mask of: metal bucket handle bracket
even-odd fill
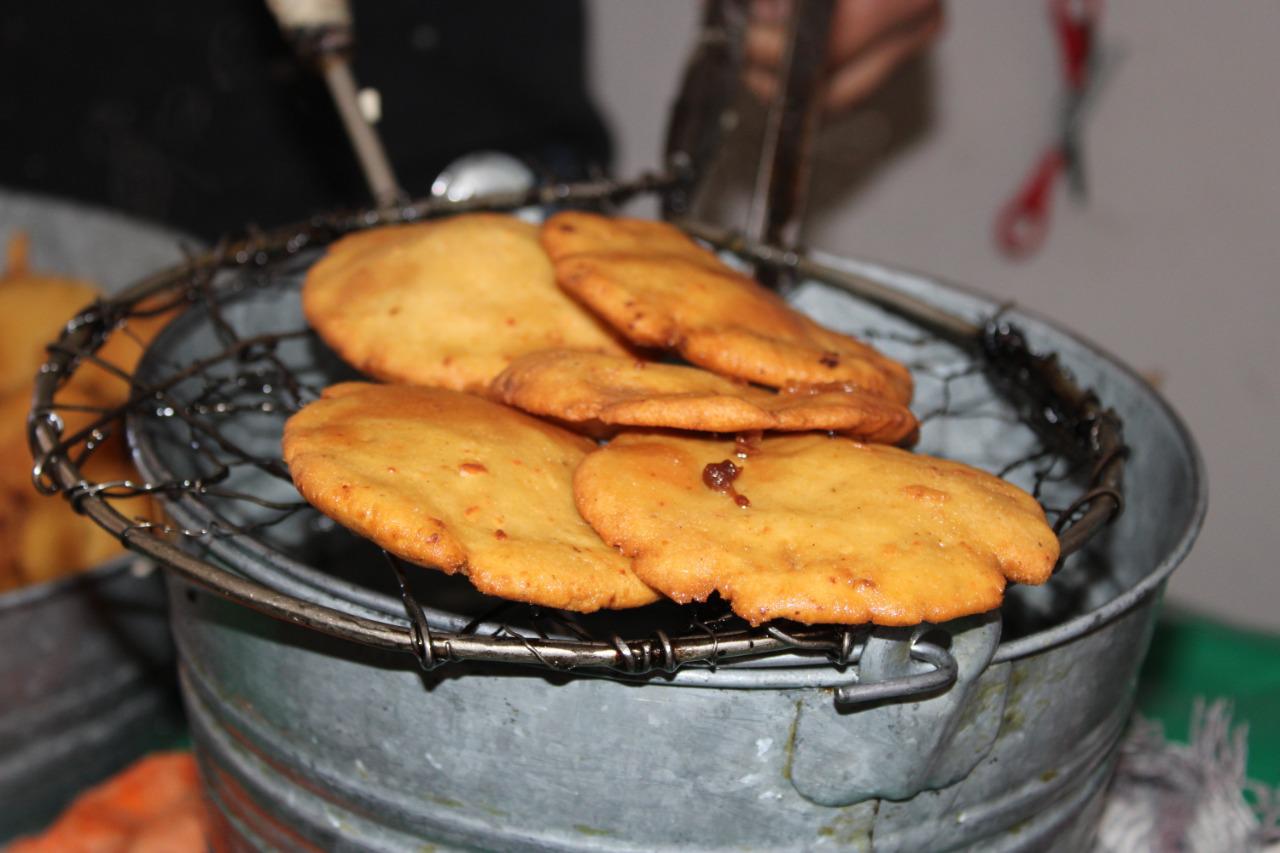
[[[965,713],[978,697],[1003,699],[1003,689],[988,689],[986,682],[1007,680],[1006,668],[986,671],[1000,639],[1001,623],[998,611],[938,625],[912,628],[876,628],[867,639],[858,664],[858,683],[837,689],[834,708],[829,698],[816,692],[799,700],[789,778],[803,797],[822,806],[848,806],[871,798],[908,799],[923,790],[944,787],[967,775],[989,751],[999,729],[1000,709]],[[939,631],[950,637],[949,649],[929,638]],[[937,685],[930,693],[918,687],[935,681]],[[850,708],[850,704],[876,702],[872,707]]]

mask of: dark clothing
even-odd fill
[[[0,24],[0,185],[95,202],[174,225],[207,238],[253,223],[268,226],[302,218],[318,210],[367,204],[370,197],[322,79],[298,62],[261,0],[132,0],[122,3],[44,1],[5,3]],[[565,178],[589,166],[607,166],[608,139],[583,87],[584,11],[577,0],[430,2],[426,0],[354,0],[358,84],[379,90],[383,106],[379,129],[402,187],[412,196],[424,195],[440,169],[460,154],[485,149],[514,153],[538,169]]]

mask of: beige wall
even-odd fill
[[[1031,164],[1052,129],[1058,62],[1042,3],[1028,0],[967,0],[949,4],[949,31],[930,60],[902,75],[878,102],[826,129],[816,170],[822,184],[806,231],[808,244],[839,253],[877,258],[967,283],[1056,317],[1143,371],[1162,374],[1164,391],[1191,426],[1207,459],[1212,497],[1209,519],[1199,545],[1172,583],[1172,599],[1245,623],[1280,629],[1280,448],[1280,345],[1276,344],[1280,313],[1280,52],[1280,3],[1251,0],[1119,0],[1106,5],[1105,42],[1124,54],[1088,120],[1085,144],[1092,195],[1083,208],[1058,193],[1049,241],[1037,257],[1013,264],[995,252],[990,235],[994,213]],[[593,86],[616,135],[619,171],[629,173],[657,164],[666,112],[696,18],[696,4],[682,0],[592,0]]]

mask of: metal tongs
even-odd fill
[[[797,248],[808,187],[813,143],[821,120],[823,75],[827,58],[827,41],[834,9],[834,0],[793,0],[779,72],[778,90],[768,109],[758,170],[754,182],[745,231],[752,240],[787,248]],[[689,214],[720,151],[727,130],[736,124],[735,97],[741,85],[748,14],[748,0],[711,0],[706,5],[698,43],[687,66],[667,132],[666,159],[669,168],[686,178],[684,189],[668,196],[662,213],[669,219]],[[773,266],[756,270],[770,284],[777,286]]]

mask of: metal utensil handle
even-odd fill
[[[377,132],[360,108],[358,87],[351,69],[349,58],[354,42],[352,16],[347,0],[266,0],[267,5],[299,57],[306,63],[316,68],[326,83],[366,181],[377,206],[386,209],[408,198],[400,188],[384,146]]]
[[[321,69],[374,200],[379,208],[391,207],[407,197],[400,188],[380,137],[360,110],[357,85],[348,60],[341,56],[326,56],[321,61]]]

